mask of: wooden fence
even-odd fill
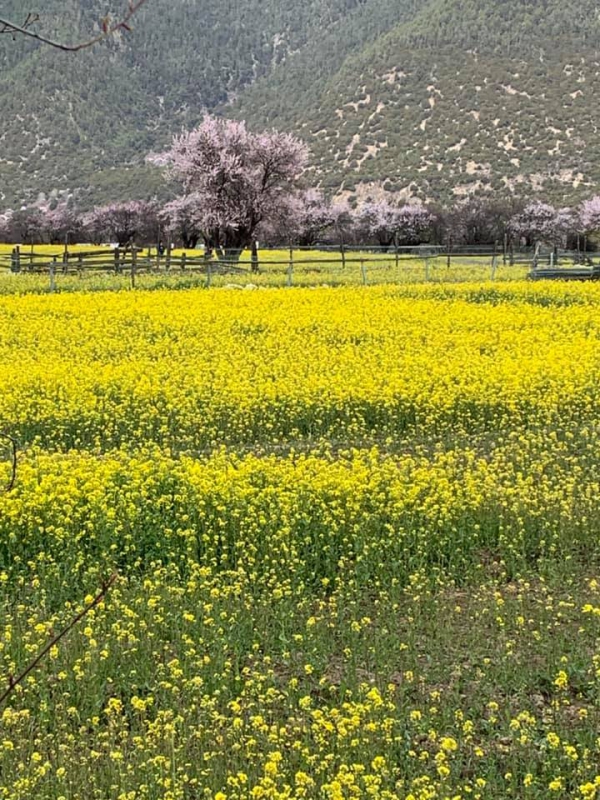
[[[490,279],[495,279],[499,266],[526,266],[530,268],[547,264],[554,267],[567,263],[579,264],[581,254],[567,251],[545,255],[529,250],[499,253],[493,247],[452,248],[433,246],[379,248],[368,245],[350,247],[341,245],[336,247],[304,248],[261,252],[257,261],[208,257],[204,252],[159,252],[155,250],[134,248],[65,249],[62,253],[56,254],[15,246],[11,253],[0,254],[0,270],[18,275],[43,274],[48,276],[51,292],[55,288],[57,278],[62,275],[114,274],[128,277],[131,286],[135,289],[137,277],[144,274],[194,273],[203,275],[206,287],[211,287],[216,276],[231,276],[232,280],[245,276],[249,280],[261,273],[267,273],[273,278],[272,285],[292,286],[296,276],[310,272],[327,274],[328,270],[339,275],[353,278],[353,282],[368,284],[377,270],[403,267],[411,264],[422,271],[421,279],[429,280],[433,269],[443,265],[449,270],[456,264],[476,266],[487,271]],[[286,252],[286,258],[279,257]]]

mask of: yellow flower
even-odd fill
[[[560,689],[565,689],[568,685],[568,676],[566,672],[562,670],[560,670],[557,675],[554,681],[555,686]]]
[[[457,750],[458,744],[454,738],[450,737],[443,737],[440,742],[440,746],[443,751],[448,752],[452,752]]]
[[[559,747],[561,743],[560,737],[554,732],[549,732],[546,737],[547,741],[551,748],[555,749]]]

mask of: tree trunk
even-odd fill
[[[387,236],[380,235],[378,238],[379,244],[382,249],[384,253],[387,253],[392,244],[394,240],[393,234],[391,237]]]
[[[253,273],[259,273],[259,263],[258,246],[257,241],[253,239],[251,247],[251,260],[252,266],[251,268]]]
[[[216,248],[218,260],[229,263],[238,263],[243,252],[244,248],[240,247],[219,247]]]
[[[217,254],[219,259],[232,264],[237,264],[244,250],[252,245],[254,237],[250,232],[248,228],[243,229],[226,231],[220,239],[220,243],[223,247],[217,247]]]
[[[199,237],[197,234],[192,234],[182,233],[182,242],[184,249],[195,249],[198,243]]]

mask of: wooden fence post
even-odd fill
[[[55,290],[55,276],[56,270],[57,256],[54,256],[49,266],[50,287],[50,291],[52,294]]]
[[[491,272],[491,280],[494,281],[496,277],[497,266],[498,262],[498,258],[495,254],[492,259]]]
[[[83,277],[83,256],[81,252],[78,256],[78,275],[81,280]]]
[[[538,266],[539,252],[540,254],[541,245],[541,241],[537,241],[535,247],[533,256],[532,269],[536,270]]]
[[[394,237],[395,251],[395,262],[396,270],[398,270],[399,264],[398,238],[396,233]]]
[[[211,287],[212,277],[212,269],[211,262],[209,259],[207,262],[207,273],[206,288],[210,288]]]
[[[131,288],[135,290],[136,284],[137,259],[137,250],[134,244],[131,253]]]
[[[16,244],[11,254],[11,269],[13,273],[20,273],[21,269],[20,247]]]
[[[251,246],[251,269],[252,273],[258,273],[260,268],[259,260],[258,245],[257,241],[253,238]]]
[[[185,271],[186,268],[187,256],[186,252],[183,252],[181,258],[180,262],[180,266],[182,271]]]
[[[170,270],[171,266],[172,246],[172,242],[170,238],[169,239],[167,245],[166,255],[165,268],[167,272]]]
[[[287,276],[287,286],[291,288],[293,281],[293,246],[290,242],[289,251],[289,260]]]
[[[346,266],[345,245],[343,239],[342,240],[340,246],[341,257],[342,263],[342,269],[345,270]]]

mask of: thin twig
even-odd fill
[[[2,705],[19,684],[33,671],[55,645],[62,639],[94,608],[102,602],[109,590],[119,577],[116,571],[103,585],[101,590],[95,598],[61,631],[49,642],[29,665],[25,669],[22,673],[15,678],[10,674],[7,688],[0,697],[0,705]]]
[[[8,483],[4,489],[4,493],[8,493],[14,488],[17,474],[18,452],[18,444],[16,439],[6,432],[0,432],[0,438],[4,438],[10,443],[11,449],[11,476]]]
[[[27,30],[34,24],[40,20],[39,15],[31,12],[29,12],[24,22],[21,27],[22,30]],[[3,26],[0,30],[0,34],[12,33],[14,39],[14,32],[13,28],[12,23],[6,22],[1,23]]]
[[[39,16],[29,14],[24,24],[20,25],[0,17],[1,33],[20,34],[62,51],[69,52],[77,52],[89,48],[113,35],[120,30],[131,31],[129,23],[132,18],[148,0],[129,0],[128,10],[120,21],[110,23],[110,18],[106,17],[101,21],[102,31],[99,35],[89,40],[72,45],[65,44],[48,38],[32,30],[31,25],[39,20]]]

